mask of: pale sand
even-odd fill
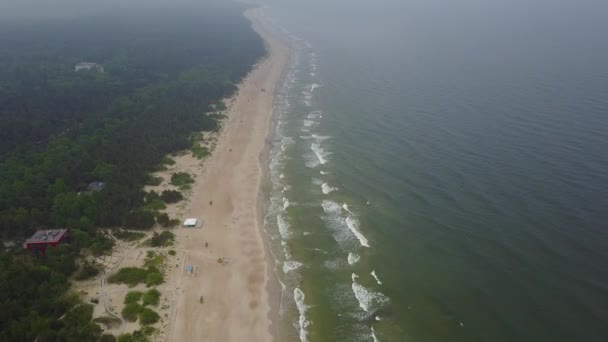
[[[274,92],[289,59],[289,48],[263,28],[257,10],[248,10],[246,16],[253,22],[253,27],[265,40],[270,54],[248,76],[239,87],[238,95],[229,104],[228,118],[211,157],[204,161],[204,167],[194,167],[197,176],[188,205],[184,210],[184,217],[195,217],[205,219],[202,229],[176,228],[176,248],[185,258],[184,265],[193,265],[196,270],[194,277],[183,273],[177,280],[174,310],[169,317],[167,339],[173,341],[273,341],[270,301],[280,294],[269,295],[269,272],[273,265],[268,262],[262,232],[263,219],[261,209],[263,199],[260,195],[264,179],[263,155],[271,127]],[[225,258],[226,264],[217,263],[217,258]],[[199,303],[199,296],[204,296],[204,304]],[[209,248],[204,248],[205,242],[209,242]]]

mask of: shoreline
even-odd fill
[[[184,264],[193,266],[196,270],[193,275],[182,275],[176,285],[174,303],[167,336],[169,341],[210,340],[216,341],[235,340],[262,341],[277,340],[279,328],[279,306],[281,290],[264,225],[267,202],[268,160],[271,134],[274,130],[274,104],[277,87],[283,79],[291,53],[289,47],[265,28],[259,17],[259,8],[245,10],[244,15],[251,23],[251,27],[263,38],[268,54],[256,64],[252,70],[238,86],[238,92],[229,100],[227,116],[212,154],[195,173],[196,182],[188,199],[190,203],[184,211],[184,217],[196,217],[205,221],[201,229],[176,229],[176,249],[183,252]],[[199,304],[198,297],[205,296],[204,305]],[[202,247],[208,242],[209,248]]]

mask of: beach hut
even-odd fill
[[[189,228],[196,228],[198,224],[198,219],[194,218],[188,218],[184,221],[183,225],[184,227]]]

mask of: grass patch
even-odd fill
[[[182,186],[188,186],[193,183],[194,183],[194,179],[187,173],[183,172],[178,172],[171,175],[171,184],[178,187],[182,188]]]
[[[147,291],[146,291],[142,298],[142,305],[145,306],[149,305],[154,306],[158,306],[160,299],[161,295],[159,291],[155,289],[151,289]]]
[[[142,310],[143,307],[140,304],[136,303],[130,303],[125,305],[121,313],[123,318],[127,321],[131,322],[135,322],[138,318],[138,316]]]
[[[153,335],[156,330],[152,327],[147,326],[145,327],[144,327],[140,330],[134,331],[133,333],[121,334],[118,338],[118,342],[147,342],[149,341],[149,337]]]
[[[180,201],[183,199],[183,195],[180,191],[172,190],[165,190],[161,193],[160,197],[164,203],[175,203]]]
[[[124,302],[125,304],[136,303],[140,301],[143,295],[143,293],[139,291],[129,291],[125,297]]]
[[[97,276],[99,273],[99,269],[96,267],[92,265],[87,262],[81,267],[79,271],[76,275],[76,280],[84,280]]]
[[[151,175],[147,175],[145,182],[145,185],[152,186],[157,186],[161,185],[164,180],[164,178],[159,176],[159,177]]]
[[[200,146],[198,142],[194,142],[192,148],[191,147],[192,154],[194,157],[200,160],[204,158],[205,158],[211,154],[209,149],[208,148],[204,146]]]
[[[144,235],[146,234],[139,232],[133,232],[126,230],[118,229],[112,232],[112,234],[117,238],[124,241],[128,241],[130,242],[139,240],[146,236]]]
[[[175,165],[176,161],[169,157],[164,157],[161,162],[164,165],[168,165],[170,166]]]
[[[145,308],[142,308],[139,316],[140,322],[143,325],[150,325],[155,323],[159,321],[160,320],[160,316],[154,311],[148,308],[143,307]]]
[[[126,284],[130,287],[135,286],[140,283],[145,283],[148,287],[161,284],[164,282],[164,277],[158,269],[154,267],[146,269],[135,267],[126,267],[121,269],[116,273],[109,277],[108,280],[111,283],[121,283]]]
[[[160,199],[155,199],[147,203],[143,206],[143,210],[150,211],[157,211],[161,210],[166,209],[166,206],[164,201]]]
[[[175,236],[176,235],[169,231],[163,231],[159,234],[155,232],[154,232],[152,237],[151,237],[149,241],[149,245],[153,247],[165,247],[173,245],[175,237]]]

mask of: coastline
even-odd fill
[[[238,86],[238,92],[227,104],[229,108],[226,120],[212,155],[194,172],[196,181],[189,199],[190,203],[183,213],[185,217],[196,217],[205,221],[201,229],[176,229],[176,248],[183,256],[185,264],[193,266],[196,271],[191,275],[182,275],[177,282],[167,341],[209,340],[216,341],[242,340],[255,341],[276,340],[278,329],[278,308],[281,291],[275,271],[275,266],[264,231],[264,219],[266,192],[264,188],[268,178],[267,168],[269,137],[272,132],[275,89],[283,77],[290,55],[290,49],[276,37],[266,30],[259,18],[259,9],[248,9],[243,15],[252,22],[252,27],[264,40],[268,53]],[[199,303],[199,296],[205,296],[204,305]],[[217,259],[224,259],[227,263],[220,263]]]

